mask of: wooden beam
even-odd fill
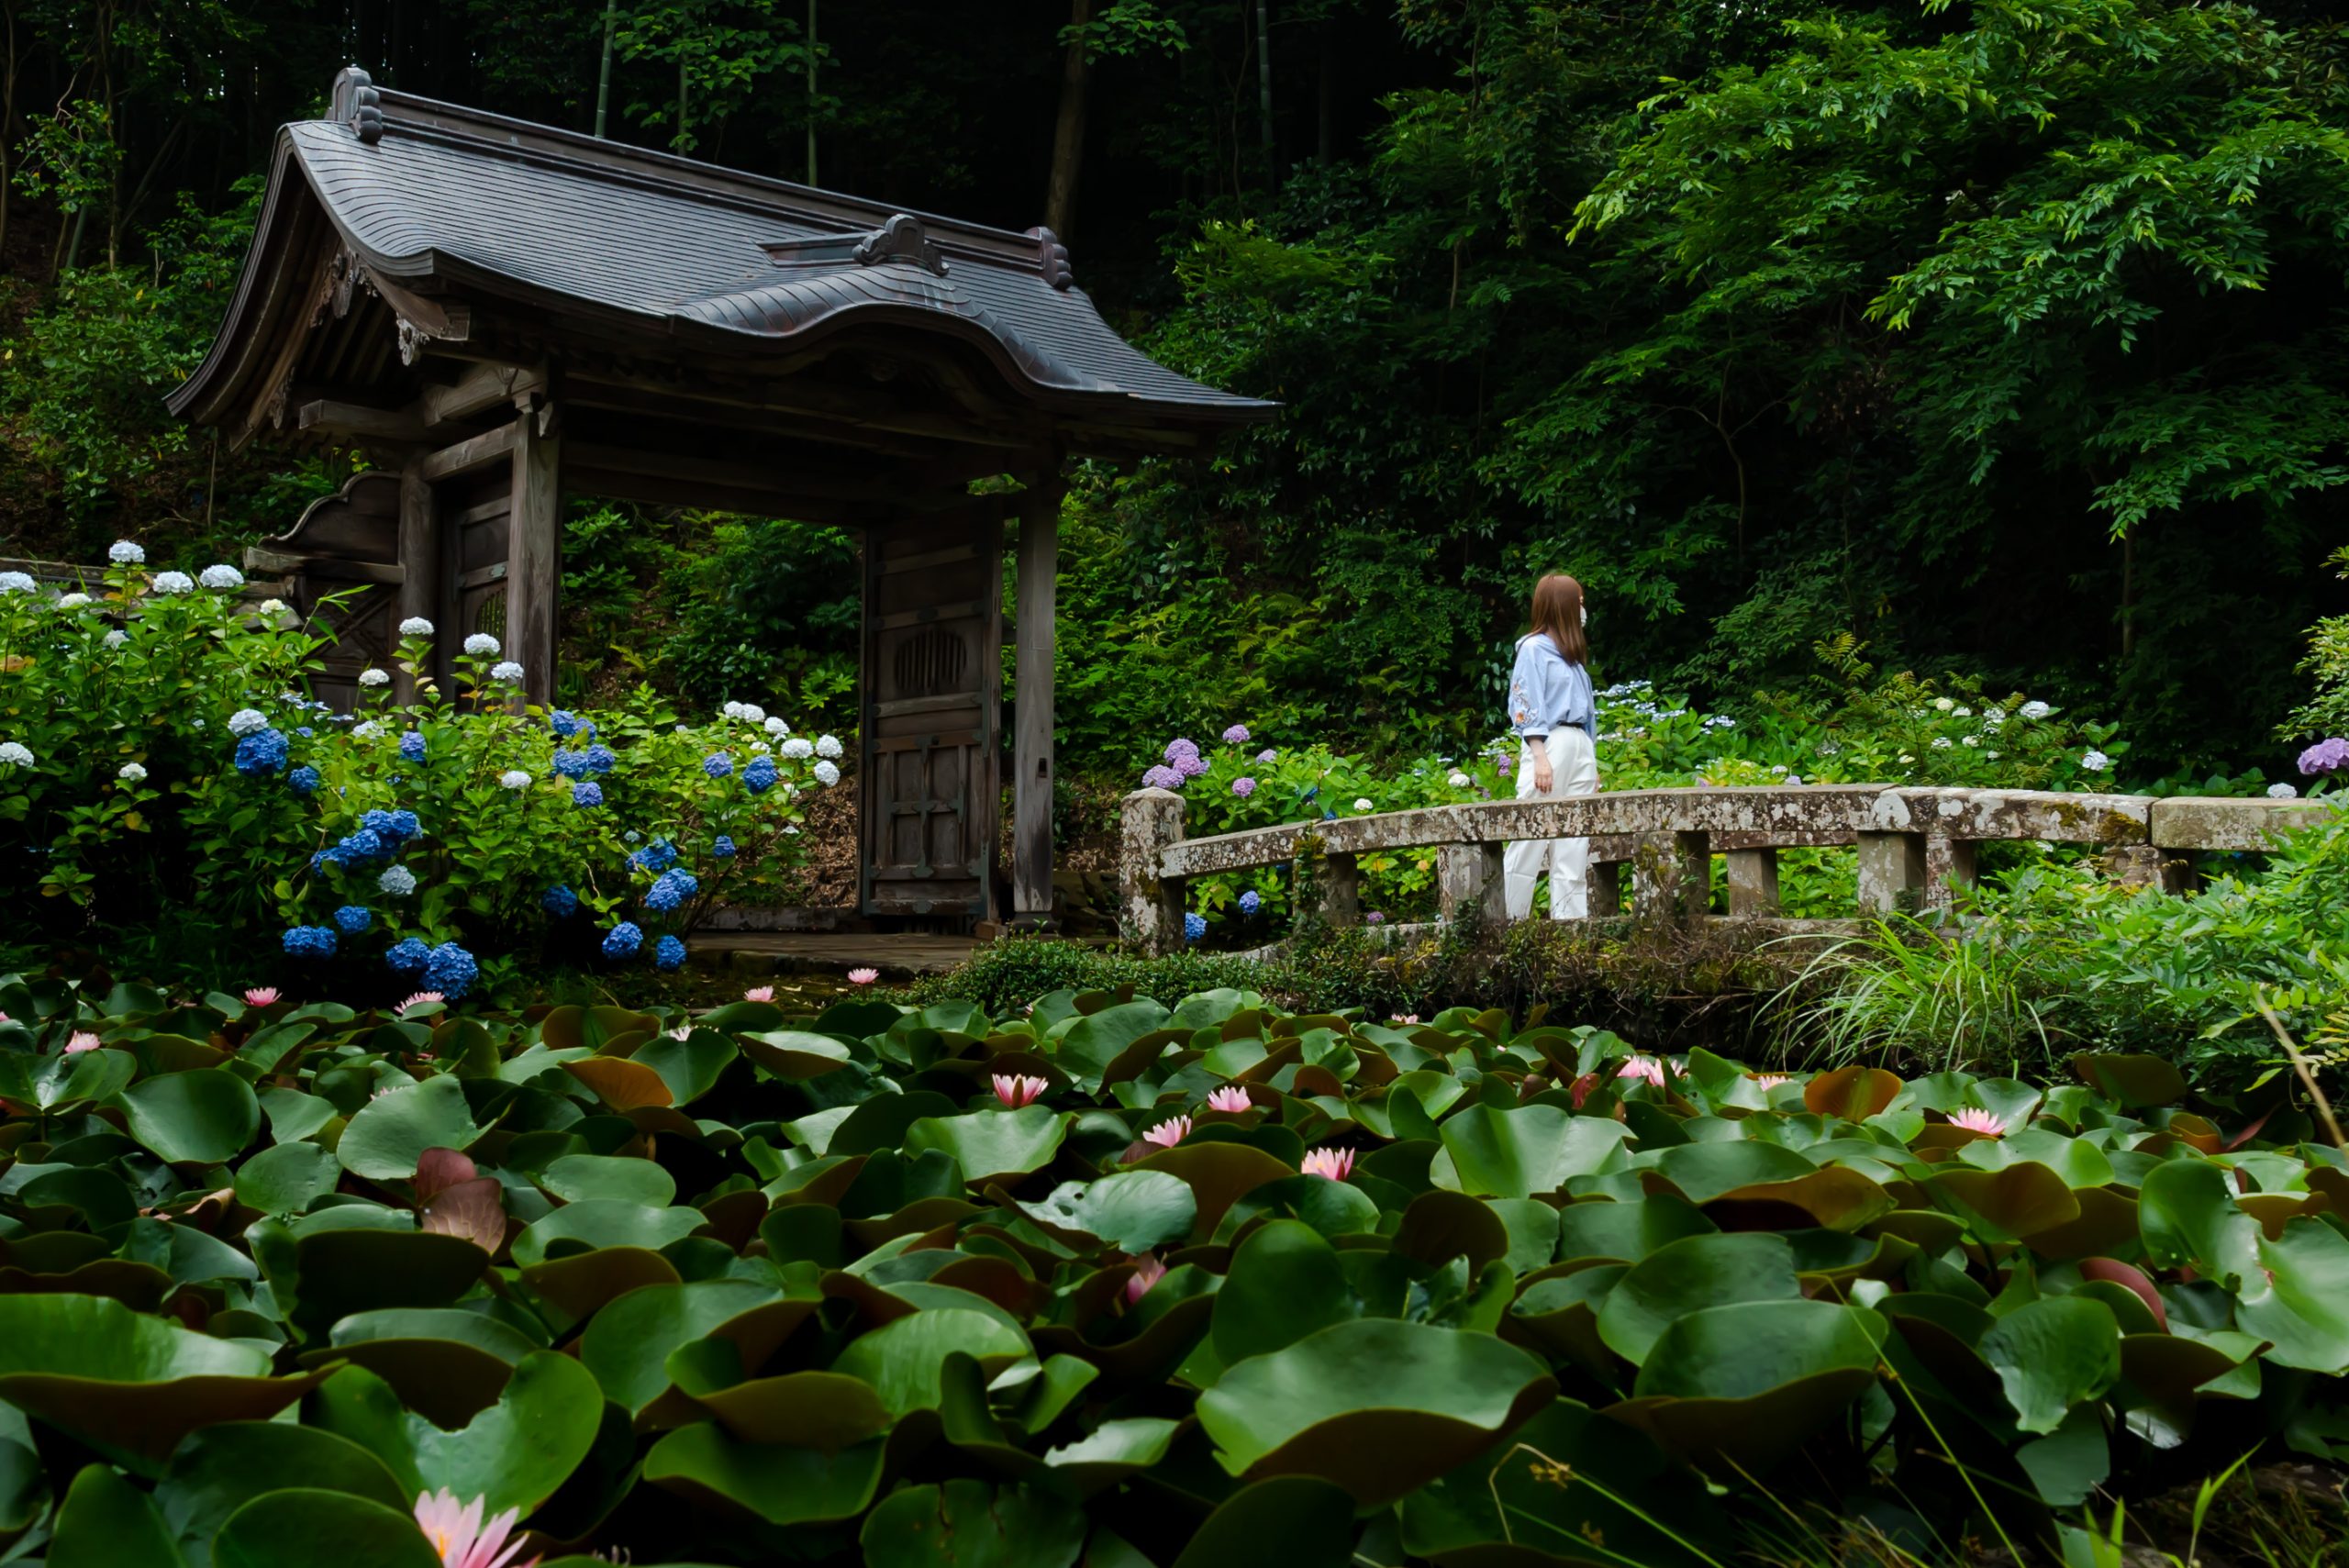
[[[1015,596],[1015,791],[1013,851],[1013,913],[1015,919],[1049,920],[1052,908],[1053,849],[1052,828],[1054,712],[1054,649],[1059,515],[1063,485],[1057,469],[1036,477],[1021,497]]]
[[[379,408],[334,401],[320,400],[302,404],[297,414],[297,425],[300,430],[364,441],[415,445],[426,440],[427,433],[421,422],[406,411]]]
[[[406,574],[399,564],[355,560],[334,556],[279,551],[262,546],[249,547],[244,556],[249,572],[284,573],[299,571],[312,577],[362,584],[400,585]]]
[[[399,597],[400,618],[419,617],[430,620],[440,615],[440,552],[435,494],[430,484],[423,477],[420,460],[411,460],[402,470],[398,546],[404,574]],[[415,701],[415,681],[403,671],[395,670],[395,698],[403,704]],[[440,628],[444,637],[450,628]]]
[[[512,404],[518,398],[546,391],[547,378],[543,371],[509,363],[488,361],[474,364],[453,384],[428,388],[417,400],[414,410],[422,425],[438,428],[461,421],[491,409]]]
[[[428,482],[437,482],[487,467],[516,451],[521,422],[518,420],[424,456],[419,466],[420,476]]]
[[[527,409],[512,426],[512,510],[508,524],[508,573],[507,582],[505,656],[524,665],[523,695],[532,704],[551,702],[555,672],[558,595],[560,589],[562,447],[547,408]]]

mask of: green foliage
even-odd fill
[[[0,760],[0,818],[14,843],[34,850],[0,864],[0,887],[20,910],[10,940],[41,951],[52,940],[103,939],[120,961],[162,969],[245,967],[287,927],[341,928],[332,946],[352,984],[400,985],[379,955],[392,941],[459,942],[495,966],[548,941],[561,959],[591,962],[603,929],[627,917],[658,932],[688,928],[714,900],[770,891],[800,862],[798,795],[831,778],[840,749],[735,717],[690,727],[648,693],[575,715],[524,708],[510,696],[494,644],[455,655],[452,688],[433,685],[429,634],[402,640],[402,672],[421,683],[419,702],[391,704],[389,671],[362,679],[362,712],[334,716],[301,695],[325,639],[273,601],[254,611],[239,597],[126,564],[110,569],[96,596],[0,592],[0,740],[21,751]],[[580,913],[550,917],[541,895],[559,884],[575,895]],[[747,777],[755,762],[775,769],[777,783],[754,790]],[[401,811],[415,814],[405,830],[383,828]]]
[[[63,1563],[128,1561],[297,1568],[328,1551],[383,1568],[422,1568],[442,1555],[408,1513],[514,1510],[536,1550],[715,1563],[1234,1562],[1275,1544],[1286,1561],[1435,1562],[1604,1538],[1617,1562],[1717,1564],[1800,1518],[1812,1536],[1888,1524],[2051,1546],[2083,1499],[2157,1500],[2178,1476],[2210,1475],[2194,1525],[2244,1452],[2342,1458],[2349,1245],[2326,1211],[2349,1191],[2349,1165],[2289,1117],[2232,1142],[2130,1057],[2083,1056],[2068,1084],[1854,1068],[1789,1080],[1700,1051],[1666,1062],[1602,1032],[1457,1007],[1408,1027],[1282,1012],[1239,987],[1181,999],[1054,990],[1019,1011],[852,1001],[809,1019],[745,1001],[696,1016],[571,1006],[397,1016],[328,1003],[253,1005],[0,975],[0,1096],[8,1107],[10,1275],[0,1294],[0,1454],[21,1498],[6,1529]],[[677,1035],[712,1067],[680,1088],[644,1063]],[[262,1174],[295,1158],[319,1169],[298,1184]]]

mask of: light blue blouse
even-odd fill
[[[1582,728],[1596,740],[1595,701],[1591,679],[1584,665],[1569,662],[1547,635],[1533,634],[1520,639],[1509,687],[1509,713],[1511,732],[1527,739],[1543,737],[1562,727]]]

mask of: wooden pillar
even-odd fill
[[[516,399],[519,410],[512,452],[512,482],[506,598],[505,657],[524,665],[522,692],[528,702],[551,704],[555,684],[562,523],[561,443],[553,406],[538,394]]]
[[[421,617],[435,623],[436,630],[446,636],[441,601],[441,555],[433,487],[422,475],[419,460],[412,459],[402,469],[397,547],[403,575],[397,596],[397,619]],[[395,701],[406,705],[416,700],[416,682],[395,666],[393,694]]]
[[[1030,924],[1050,921],[1053,906],[1053,846],[1052,831],[1054,754],[1054,662],[1059,512],[1064,486],[1057,471],[1033,478],[1021,501],[1015,594],[1015,691],[1014,826],[1012,852],[1013,918]]]
[[[1163,852],[1183,838],[1185,807],[1180,796],[1163,789],[1146,788],[1127,795],[1122,806],[1119,874],[1125,938],[1152,956],[1178,951],[1185,941],[1184,925],[1186,909],[1186,881],[1163,873]]]
[[[1776,917],[1781,906],[1779,873],[1776,848],[1763,846],[1725,851],[1729,910],[1731,916]]]

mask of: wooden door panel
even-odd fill
[[[1001,516],[998,504],[988,500],[962,509],[871,527],[866,535],[861,787],[863,847],[861,903],[866,914],[987,917],[993,914],[993,868],[1001,789],[996,758],[1001,659]]]

